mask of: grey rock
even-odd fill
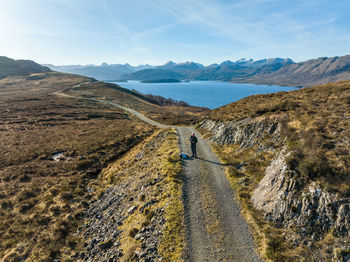
[[[128,212],[127,210],[128,214],[131,214],[135,211],[137,207],[135,206],[131,206],[128,210]]]
[[[251,200],[256,209],[264,211],[266,219],[280,224],[286,228],[293,226],[297,226],[299,236],[303,238],[311,235],[311,239],[316,241],[321,238],[332,228],[335,235],[342,236],[349,236],[350,228],[350,216],[349,199],[342,198],[335,193],[328,192],[315,183],[311,183],[300,191],[296,190],[298,183],[293,177],[286,163],[287,155],[284,148],[276,156],[276,157],[267,168],[264,176],[257,187],[253,192]]]
[[[138,240],[142,237],[142,234],[138,233],[137,235],[136,233],[135,239]]]
[[[281,141],[280,132],[281,128],[280,119],[276,118],[266,119],[263,120],[246,118],[246,119],[236,122],[218,123],[214,121],[207,119],[201,122],[199,127],[208,130],[213,136],[211,140],[216,143],[220,145],[231,144],[239,144],[241,148],[245,148],[252,147],[256,145],[260,146],[260,150],[268,149],[271,145],[270,142],[268,146],[264,146],[264,139],[268,134],[271,141],[277,143]]]
[[[264,117],[248,118],[235,122],[227,122],[221,123],[206,119],[200,123],[198,127],[208,130],[211,134],[211,141],[219,145],[233,144],[238,145],[238,150],[248,148],[257,148],[256,152],[263,151],[275,152],[275,157],[265,171],[264,176],[253,192],[251,199],[254,208],[262,211],[266,220],[273,222],[278,227],[287,229],[286,240],[296,247],[301,244],[310,246],[317,257],[316,261],[325,261],[320,252],[316,252],[317,246],[312,244],[322,239],[331,231],[334,236],[345,240],[350,238],[350,198],[327,190],[323,185],[301,177],[297,171],[289,168],[286,161],[289,156],[285,145],[287,140],[281,135],[283,121],[288,120],[288,116],[282,117]],[[350,241],[337,241],[337,248],[344,250],[350,250]],[[349,147],[349,140],[345,138],[338,142],[343,146]],[[238,182],[242,185],[247,185],[251,182],[243,178]],[[241,163],[235,169],[242,170],[245,166]]]

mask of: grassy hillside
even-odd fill
[[[93,98],[104,99],[115,102],[134,109],[159,122],[167,124],[191,124],[199,121],[208,110],[207,108],[193,107],[183,103],[176,103],[172,100],[168,100],[157,96],[146,96],[118,86],[114,84],[99,82],[88,82],[80,85],[69,91],[71,93],[75,95]]]
[[[0,79],[13,76],[25,76],[36,73],[50,72],[51,70],[48,68],[40,65],[32,61],[28,60],[15,60],[2,56],[0,56]]]
[[[215,151],[227,166],[227,175],[242,205],[244,215],[253,229],[259,246],[260,253],[269,261],[325,261],[325,259],[340,259],[348,254],[347,229],[335,229],[335,221],[347,220],[347,215],[337,211],[348,205],[350,190],[350,81],[344,81],[280,93],[251,96],[236,102],[211,111],[208,117],[219,125],[234,126],[239,125],[234,134],[221,133],[228,138],[242,135],[246,138],[240,143],[213,144]],[[256,210],[253,205],[252,196],[262,180],[267,176],[266,169],[272,170],[271,162],[282,154],[284,158],[287,172],[274,170],[280,174],[281,184],[280,191],[274,195],[255,195],[255,199],[269,199],[270,203],[281,203],[272,213],[264,213],[263,209]],[[317,194],[323,194],[327,197],[312,196],[312,188],[317,188]],[[280,220],[273,220],[274,216],[282,211]],[[267,191],[273,186],[272,182],[265,184]],[[303,208],[310,208],[311,213],[303,212]],[[202,133],[211,136],[205,128]],[[282,217],[286,217],[292,221],[286,221]],[[293,180],[294,186],[288,183]]]
[[[64,90],[89,79],[78,76],[52,73],[41,75],[38,80],[28,80],[24,77],[10,78],[0,80],[0,149],[1,153],[0,166],[0,233],[2,237],[0,243],[0,257],[7,261],[16,261],[28,258],[32,261],[48,261],[72,254],[79,249],[80,239],[72,235],[82,220],[82,216],[91,193],[88,189],[89,182],[97,177],[101,169],[112,161],[121,156],[132,147],[154,132],[154,128],[113,107],[109,107],[101,104],[56,96],[53,92]]]
[[[139,247],[140,242],[129,236],[129,227],[154,226],[154,223],[165,220],[165,224],[157,224],[165,238],[156,237],[159,244],[159,256],[182,259],[184,243],[183,232],[175,229],[182,220],[177,214],[182,211],[180,190],[181,184],[178,178],[179,164],[176,134],[170,131],[164,133],[117,108],[96,102],[59,96],[56,92],[67,92],[75,96],[83,96],[112,100],[129,107],[139,110],[156,119],[180,123],[192,122],[199,118],[204,109],[196,108],[155,97],[146,97],[115,85],[104,83],[85,77],[54,72],[47,72],[21,76],[11,77],[0,80],[0,149],[1,153],[0,164],[0,233],[2,237],[0,244],[0,258],[4,261],[52,261],[56,259],[71,261],[84,252],[85,237],[76,233],[86,221],[86,213],[96,200],[100,198],[109,186],[118,186],[124,181],[137,182],[139,186],[151,179],[143,174],[147,167],[157,181],[149,194],[140,199],[131,195],[123,207],[128,217],[127,206],[133,197],[138,205],[159,198],[156,206],[161,220],[150,220],[155,214],[151,207],[137,213],[138,220],[128,219],[120,230],[123,234],[121,239],[116,237],[115,241],[122,243],[124,261]],[[122,169],[125,164],[126,177],[120,178],[108,170]],[[150,156],[138,162],[139,150],[146,150]],[[172,253],[165,252],[171,243],[174,248]],[[169,189],[165,196],[159,186]],[[143,141],[147,141],[146,149],[142,149]],[[158,151],[148,151],[155,146]],[[127,157],[126,153],[137,156]]]
[[[307,178],[319,180],[323,181],[327,186],[345,194],[350,194],[350,163],[348,141],[344,141],[350,138],[350,81],[342,81],[344,82],[332,83],[314,87],[306,88],[290,92],[280,92],[275,94],[251,96],[234,103],[221,107],[210,112],[209,118],[218,121],[237,121],[246,118],[267,117],[265,116],[285,118],[283,125],[283,131],[287,139],[288,149],[294,152],[290,158],[289,164],[297,169],[301,174]]]

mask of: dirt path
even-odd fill
[[[241,215],[239,206],[234,198],[234,194],[225,175],[222,164],[218,160],[205,140],[201,139],[199,134],[190,127],[176,127],[178,132],[180,150],[190,156],[190,151],[189,138],[192,132],[195,132],[198,138],[197,150],[199,158],[195,159],[183,160],[183,175],[184,179],[183,194],[185,213],[186,235],[188,247],[186,256],[188,261],[237,261],[241,262],[252,261],[261,261],[255,249],[254,241],[245,221]],[[119,107],[124,110],[133,114],[142,120],[150,124],[163,128],[171,127],[150,119],[138,112],[134,110],[115,103],[103,100],[76,97],[61,93],[55,93],[58,95],[104,103]]]
[[[54,93],[59,96],[61,96],[79,99],[92,101],[95,102],[99,102],[117,107],[134,115],[140,119],[141,120],[152,125],[162,128],[166,128],[170,127],[170,126],[162,124],[151,119],[147,117],[141,113],[132,109],[110,101],[97,99],[81,97],[69,95],[65,93],[58,92]]]
[[[180,150],[189,155],[190,151],[189,138],[192,132],[195,132],[198,138],[197,150],[198,158],[196,159],[183,160],[183,165],[184,187],[183,191],[185,211],[185,215],[188,249],[187,257],[189,261],[261,261],[255,250],[254,242],[245,221],[241,215],[239,206],[234,199],[234,193],[227,180],[222,166],[205,140],[201,139],[199,134],[189,127],[178,127]]]

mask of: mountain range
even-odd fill
[[[272,66],[264,66],[256,71],[256,72],[249,75],[243,76],[238,75],[231,78],[230,81],[235,82],[253,83],[262,84],[270,84],[294,86],[310,86],[350,79],[350,55],[328,58],[327,56],[298,63],[289,63],[278,68],[278,70],[274,70]]]
[[[207,66],[194,62],[176,63],[171,61],[161,66],[144,65],[134,66],[127,64],[108,64],[104,63],[100,65],[72,65],[64,66],[44,65],[53,70],[68,73],[79,74],[95,78],[99,80],[144,80],[165,79],[174,78],[182,80],[215,80],[248,83],[265,84],[272,84],[292,86],[308,86],[330,82],[350,79],[350,55],[338,57],[323,57],[302,62],[297,63],[288,58],[271,58],[259,60],[247,59],[241,59],[234,62],[229,60],[223,62],[219,64],[214,64]]]
[[[66,73],[77,74],[92,77],[98,80],[118,80],[123,79],[123,76],[130,74],[143,69],[150,68],[155,68],[155,66],[147,65],[132,66],[128,64],[111,64],[103,63],[100,65],[67,65],[57,66],[50,64],[46,64],[44,65],[55,71]]]

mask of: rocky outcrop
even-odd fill
[[[290,246],[304,245],[311,250],[312,261],[325,261],[325,257],[334,261],[347,261],[350,257],[348,250],[350,249],[350,199],[346,196],[328,190],[321,184],[301,176],[299,172],[290,168],[286,163],[290,153],[287,148],[283,134],[283,118],[261,117],[252,119],[248,118],[237,122],[228,122],[220,123],[210,120],[205,120],[198,126],[210,132],[210,139],[218,145],[237,144],[239,149],[252,148],[257,152],[267,150],[274,153],[274,158],[267,167],[264,175],[252,193],[251,198],[252,206],[257,210],[261,211],[265,220],[269,221],[279,228],[284,229],[283,239],[287,241]],[[329,235],[332,240],[331,244],[322,241]],[[346,139],[341,139],[342,143],[347,144]],[[248,179],[243,177],[242,182]],[[321,247],[319,243],[325,243]]]
[[[259,150],[264,150],[271,149],[273,150],[275,146],[279,145],[281,141],[280,137],[281,127],[281,119],[275,118],[255,118],[253,119],[247,118],[237,122],[232,122],[218,123],[214,121],[207,119],[201,122],[199,127],[207,130],[212,134],[212,141],[219,145],[232,144],[236,144],[240,145],[240,148],[247,148],[257,146]],[[269,139],[268,143],[265,143],[267,135]]]
[[[172,227],[175,219],[169,215],[170,208],[180,210],[173,206],[174,201],[180,201],[180,196],[177,182],[170,181],[169,174],[174,174],[173,166],[181,164],[174,157],[173,164],[169,164],[169,159],[177,154],[177,140],[173,131],[166,130],[158,132],[140,144],[136,146],[121,158],[108,166],[99,175],[98,182],[90,184],[88,188],[89,194],[89,201],[84,202],[85,209],[83,223],[75,234],[83,240],[82,248],[71,258],[76,261],[165,261],[170,252],[182,255],[182,249],[171,242],[173,238],[179,236],[174,233],[169,236],[169,228]],[[166,248],[170,241],[171,248]],[[180,213],[179,219],[183,219]]]
[[[342,237],[350,237],[350,199],[342,198],[338,194],[329,192],[314,182],[308,184],[304,187],[299,183],[300,179],[296,178],[297,174],[288,168],[286,161],[287,154],[285,149],[282,149],[266,170],[264,178],[260,182],[258,186],[254,191],[251,199],[255,208],[263,211],[267,220],[277,223],[282,227],[287,228],[293,228],[297,234],[293,240],[296,244],[305,241],[312,243],[323,238],[326,233],[332,229],[335,236]]]
[[[94,201],[89,204],[89,208],[85,216],[86,223],[79,227],[78,234],[84,237],[85,241],[84,247],[85,251],[77,254],[75,258],[84,261],[119,261],[121,257],[125,255],[120,248],[121,244],[120,240],[121,232],[120,228],[128,217],[139,209],[142,213],[145,208],[152,206],[156,201],[154,200],[146,203],[140,207],[133,205],[134,196],[128,191],[129,183],[125,183],[118,186],[113,186],[108,189],[98,201]],[[160,260],[157,249],[164,224],[164,208],[157,208],[149,224],[145,225],[138,231],[134,233],[134,238],[142,242],[141,250],[136,252],[134,256],[138,259],[150,261]],[[140,197],[147,192],[143,186],[139,193]]]

